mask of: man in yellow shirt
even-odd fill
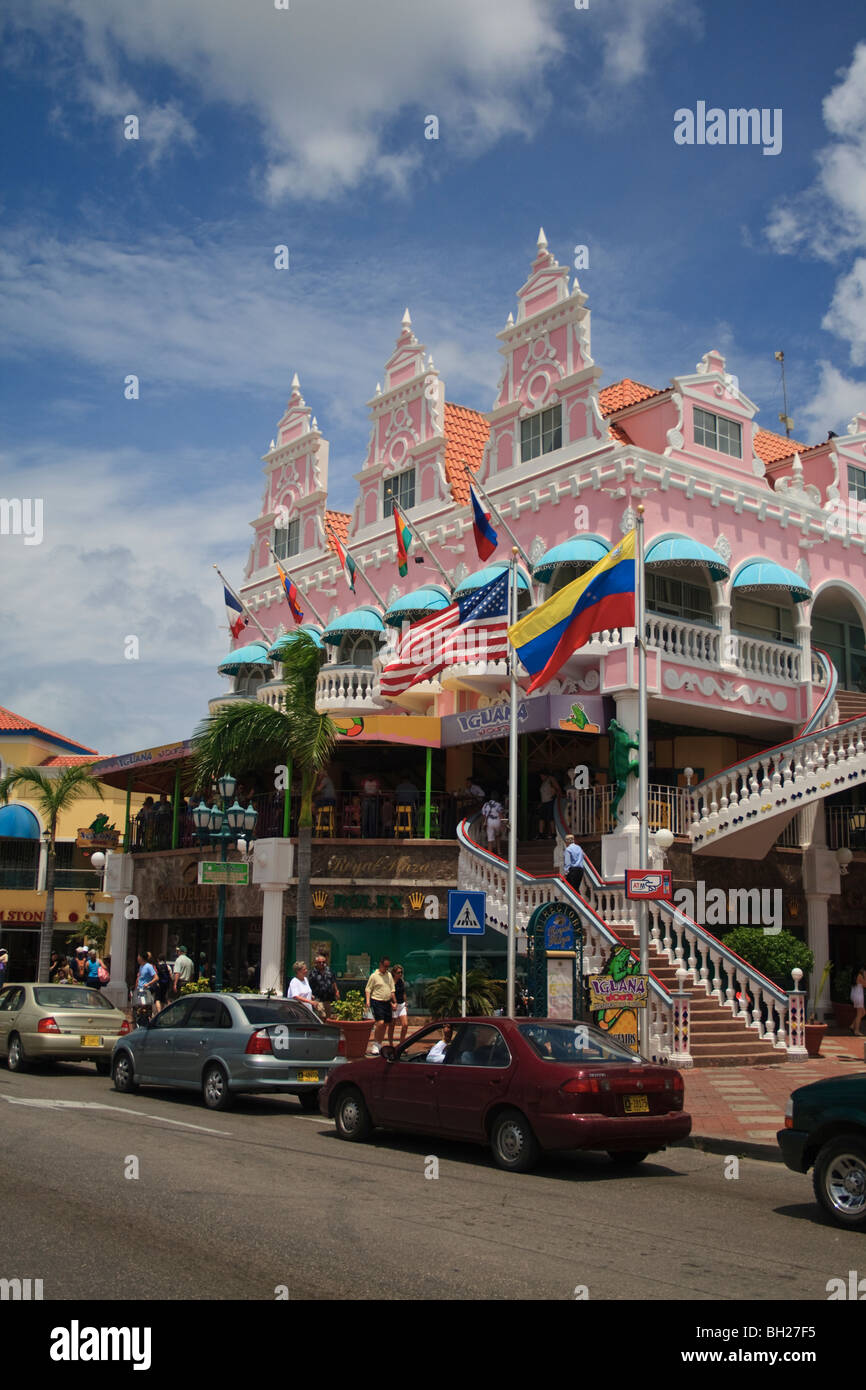
[[[374,1041],[376,1052],[380,1048],[386,1026],[392,1020],[392,1006],[396,1005],[395,984],[390,971],[390,959],[384,956],[380,961],[377,969],[370,975],[365,988],[366,1007],[372,1011],[375,1022]]]

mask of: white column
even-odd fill
[[[739,666],[737,646],[737,641],[731,642],[731,604],[723,599],[714,604],[714,619],[719,631],[720,636],[719,659],[721,668],[729,670],[738,670]],[[723,585],[718,585],[718,589],[723,589]]]
[[[807,904],[808,945],[814,956],[815,962],[810,984],[813,990],[829,958],[828,899],[841,891],[840,871],[834,853],[826,848],[824,831],[823,802],[821,802],[814,826],[812,844],[803,853],[803,881]],[[831,1009],[827,985],[821,998],[812,1002],[819,1020],[830,1015]]]
[[[129,923],[137,913],[137,901],[133,898],[128,906],[126,900],[132,896],[134,864],[134,857],[130,854],[122,854],[109,852],[106,857],[104,892],[112,899],[111,946],[111,981],[102,991],[116,1007],[124,1010],[127,1006],[129,985],[125,976],[129,934]],[[135,915],[127,917],[127,911]]]
[[[795,633],[797,642],[801,655],[800,682],[811,686],[811,603],[794,604],[795,626]]]
[[[260,974],[260,989],[264,992],[271,990],[282,995],[284,987],[284,894],[294,870],[294,845],[288,838],[257,840],[254,847],[253,882],[263,889],[261,969]]]

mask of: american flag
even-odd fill
[[[507,620],[509,572],[507,567],[493,581],[460,597],[447,608],[424,620],[414,623],[400,641],[394,658],[385,665],[380,678],[380,693],[385,696],[397,696],[418,682],[431,679],[447,666],[468,662],[503,660],[508,656]]]

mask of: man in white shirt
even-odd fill
[[[445,1058],[445,1053],[452,1040],[453,1032],[452,1024],[445,1024],[443,1030],[443,1038],[432,1046],[426,1057],[426,1062],[431,1063],[443,1063]]]
[[[564,876],[570,885],[578,893],[582,892],[585,861],[585,854],[581,847],[575,841],[574,834],[567,834],[566,838],[563,867]]]
[[[172,988],[172,995],[175,999],[180,995],[183,985],[192,981],[194,974],[194,965],[192,960],[186,953],[186,945],[179,945],[177,957],[173,963]]]

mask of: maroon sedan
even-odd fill
[[[496,1165],[508,1171],[529,1171],[543,1150],[605,1150],[616,1163],[630,1165],[690,1134],[691,1117],[683,1111],[684,1087],[680,1072],[668,1066],[644,1063],[592,1026],[549,1019],[516,1019],[480,1017],[439,1022],[419,1030],[399,1048],[384,1048],[379,1056],[347,1064],[332,1072],[320,1095],[321,1112],[335,1120],[338,1136],[349,1141],[364,1141],[379,1126],[490,1145]]]

